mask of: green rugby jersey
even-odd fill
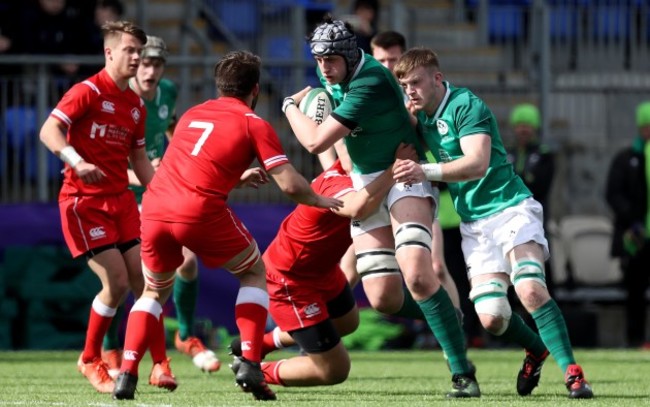
[[[500,135],[495,117],[484,102],[466,88],[456,88],[445,82],[447,91],[439,107],[433,116],[428,116],[422,110],[417,116],[423,137],[438,162],[450,162],[463,156],[459,140],[464,136],[482,133],[491,136],[491,147],[489,167],[484,177],[476,180],[447,183],[457,212],[465,223],[492,215],[518,203],[532,195],[520,177],[516,175],[511,164],[507,161],[507,155]]]
[[[385,170],[395,162],[395,150],[401,142],[412,144],[417,147],[419,155],[424,158],[422,150],[417,142],[416,133],[404,104],[403,92],[391,72],[384,67],[370,55],[363,54],[360,62],[349,82],[333,85],[328,84],[317,67],[317,72],[321,82],[334,99],[334,108],[332,115],[345,126],[353,130],[344,139],[347,148],[353,164],[353,173],[366,174]]]
[[[161,79],[156,92],[156,96],[151,100],[144,100],[147,113],[145,125],[145,148],[149,160],[162,157],[166,144],[166,137],[165,133],[171,123],[175,109],[177,97],[177,89],[174,83],[167,79]],[[134,191],[138,203],[141,203],[142,198],[145,188],[138,186],[130,186],[130,189]]]

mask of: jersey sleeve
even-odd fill
[[[86,113],[93,100],[100,95],[94,86],[86,81],[74,85],[71,89],[66,92],[52,112],[51,115],[63,123],[68,127]]]
[[[476,96],[467,94],[458,99],[465,99],[459,102],[454,110],[454,119],[456,124],[459,137],[480,133],[487,134],[491,134],[491,112],[485,103]]]
[[[288,159],[283,149],[279,139],[275,131],[270,124],[255,114],[249,113],[246,118],[248,125],[250,137],[257,158],[266,171],[281,165],[289,163]]]

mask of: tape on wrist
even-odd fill
[[[293,105],[297,105],[296,104],[295,100],[291,97],[288,97],[284,98],[282,106],[282,112],[286,114],[286,110],[289,106]]]
[[[422,168],[424,173],[427,180],[432,181],[442,181],[442,168],[441,164],[437,163],[429,163],[427,164],[422,164]]]
[[[76,151],[73,146],[65,146],[60,152],[60,158],[71,167],[73,168],[80,162],[84,160]]]

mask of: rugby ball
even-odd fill
[[[300,111],[320,125],[330,114],[332,112],[334,103],[330,94],[323,88],[312,88],[301,101],[299,105]]]

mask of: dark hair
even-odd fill
[[[234,97],[242,99],[250,95],[256,84],[259,84],[261,60],[259,56],[247,51],[234,51],[227,54],[215,65],[214,74],[217,89],[220,95]]]
[[[431,49],[420,47],[412,48],[402,55],[392,70],[397,78],[402,78],[407,75],[415,69],[419,67],[424,67],[431,70],[440,70],[439,60],[437,54]]]
[[[147,43],[147,37],[143,29],[133,23],[129,21],[111,21],[103,24],[101,28],[102,30],[103,37],[105,40],[112,37],[118,37],[125,33],[132,35],[138,39],[143,45]]]
[[[383,49],[387,49],[398,45],[403,53],[406,49],[406,42],[405,38],[401,33],[394,31],[385,31],[375,35],[371,41],[371,47],[374,51],[375,46]]]
[[[121,16],[123,15],[124,11],[124,7],[121,1],[119,0],[98,0],[96,6],[98,8],[109,8],[113,10],[116,15]]]
[[[359,9],[360,8],[367,8],[372,9],[375,13],[379,13],[380,4],[379,0],[356,0],[353,5],[352,9],[355,11]]]

